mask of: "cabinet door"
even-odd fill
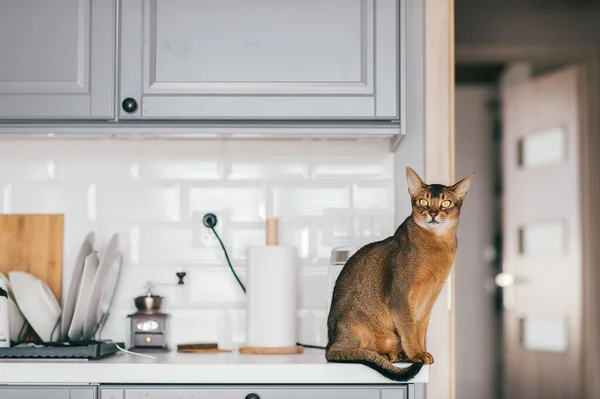
[[[114,56],[115,0],[2,0],[0,7],[0,119],[71,119],[94,118],[107,119],[113,116],[114,92]]]
[[[96,399],[96,387],[71,387],[49,386],[0,386],[0,399]]]
[[[398,0],[150,0],[122,0],[120,100],[134,99],[137,107],[131,107],[127,113],[121,105],[119,113],[122,118],[168,119],[261,120],[293,119],[304,120],[396,120],[399,114],[399,21]]]

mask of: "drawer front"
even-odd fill
[[[277,388],[263,387],[231,388],[201,388],[187,387],[175,388],[145,387],[143,388],[127,388],[120,390],[112,388],[101,391],[100,399],[380,399],[380,390],[376,388],[346,387],[293,387]],[[388,394],[385,399],[406,399],[406,394],[404,386],[394,390],[398,395]]]
[[[127,390],[124,399],[379,399],[379,389],[337,389],[333,388],[327,389],[322,388],[308,389],[304,388],[292,389],[277,389],[249,388],[247,389],[217,389],[213,390],[183,389],[145,390],[146,389]]]
[[[160,334],[138,334],[140,333],[134,335],[134,345],[137,347],[143,347],[148,346],[157,347],[161,347],[165,346],[165,339],[164,335]]]
[[[4,387],[0,386],[0,399],[96,399],[96,387],[68,387],[46,386],[16,386]]]

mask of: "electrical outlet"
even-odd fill
[[[202,236],[201,241],[202,239],[202,245],[205,247],[214,247],[218,245],[218,240],[216,236],[212,230],[208,228],[202,228],[201,234]]]
[[[219,246],[218,240],[212,229],[216,227],[218,220],[217,216],[211,213],[202,214],[195,211],[192,217],[192,222],[194,226],[192,241],[192,246],[195,248],[211,248]]]

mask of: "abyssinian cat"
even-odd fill
[[[329,362],[362,363],[374,369],[392,380],[405,381],[414,377],[424,365],[434,363],[434,357],[426,351],[425,338],[431,310],[449,274],[454,261],[457,244],[456,234],[460,211],[473,177],[473,173],[452,186],[425,184],[413,169],[407,167],[406,174],[408,190],[412,204],[412,212],[398,228],[393,236],[367,245],[358,250],[345,264],[335,284],[328,322],[328,343],[326,349],[326,357]],[[396,360],[412,363],[409,367],[403,368],[392,365]]]

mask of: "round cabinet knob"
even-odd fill
[[[252,393],[248,394],[245,398],[246,399],[260,399],[259,395],[258,395],[254,393]]]
[[[122,107],[125,112],[130,113],[134,112],[136,110],[138,106],[136,101],[132,98],[125,98],[122,103]]]

